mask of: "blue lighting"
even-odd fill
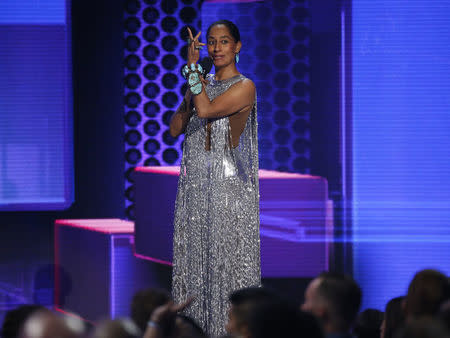
[[[12,0],[8,1],[0,1],[0,24],[66,24],[66,4],[65,0],[36,0],[32,1],[28,0]]]
[[[450,237],[449,233],[450,209],[450,63],[448,57],[450,53],[450,6],[447,0],[426,1],[420,0],[359,0],[352,3],[352,127],[353,131],[352,150],[353,233],[354,249],[354,273],[364,292],[363,308],[372,307],[382,309],[390,298],[405,294],[409,282],[416,271],[426,267],[437,268],[448,274],[450,270]]]
[[[0,1],[0,187],[0,210],[59,210],[69,207],[73,201],[73,162],[72,97],[70,28],[66,23],[69,0],[38,1]]]

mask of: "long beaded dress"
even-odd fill
[[[258,170],[257,116],[256,99],[236,148],[231,145],[231,130],[228,116],[211,120],[211,129],[207,130],[207,119],[199,118],[194,110],[186,128],[181,166],[175,208],[174,225],[172,293],[175,302],[183,302],[190,296],[196,296],[195,300],[185,312],[197,321],[210,336],[224,335],[229,306],[228,297],[231,292],[244,287],[260,285],[259,193]],[[224,93],[229,87],[245,78],[242,74],[217,82],[212,74],[207,77],[208,83],[205,90],[210,100]],[[209,149],[205,148],[208,131],[210,135]]]

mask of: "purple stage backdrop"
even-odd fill
[[[73,201],[72,89],[71,78],[70,13],[69,0],[53,0],[23,1],[0,1],[0,192],[0,210],[54,210],[67,208]]]
[[[131,174],[136,166],[176,165],[180,163],[183,137],[172,138],[169,133],[170,119],[181,101],[187,87],[180,71],[186,60],[186,49],[187,26],[195,31],[202,30],[201,41],[207,41],[205,36],[208,25],[220,19],[228,19],[236,23],[240,30],[243,45],[238,66],[239,70],[255,82],[258,97],[259,150],[261,168],[288,172],[310,173],[311,143],[310,121],[310,22],[309,1],[295,0],[261,1],[183,1],[165,0],[157,3],[140,0],[127,2],[125,21],[125,110],[126,202],[127,218],[135,219],[133,184]]]

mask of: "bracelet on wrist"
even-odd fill
[[[151,320],[149,322],[148,320],[147,326],[152,328],[159,329],[157,330],[161,329],[161,328],[160,324],[155,321]]]
[[[201,93],[202,91],[203,85],[202,87],[202,83],[201,81],[189,87],[191,92],[192,92],[193,95],[197,95]]]
[[[186,79],[188,79],[190,75],[190,74],[195,73],[201,74],[203,73],[203,69],[201,65],[199,64],[191,63],[189,67],[188,64],[184,65],[182,69],[182,76]]]
[[[191,72],[189,75],[188,80],[188,84],[191,91],[193,95],[197,95],[201,93],[202,89],[202,83],[200,79],[199,74],[196,72]]]

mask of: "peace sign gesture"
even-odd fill
[[[188,43],[187,64],[189,65],[192,63],[197,63],[199,59],[200,55],[199,51],[205,46],[205,43],[199,43],[198,39],[201,33],[201,31],[200,30],[194,39],[192,32],[189,27],[187,29],[189,34]]]

